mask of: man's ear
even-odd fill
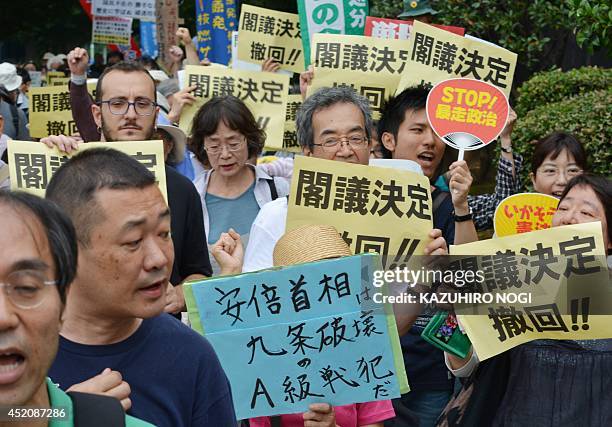
[[[308,146],[302,148],[302,152],[304,156],[312,156],[312,152]]]
[[[535,188],[535,176],[533,172],[530,172],[529,175],[529,177],[531,181],[533,187]]]
[[[100,128],[102,127],[102,117],[101,106],[96,104],[92,104],[91,109],[93,117],[97,127]]]
[[[386,149],[392,153],[395,151],[396,146],[396,142],[394,137],[391,133],[387,132],[385,132],[380,136],[380,140],[382,144]]]

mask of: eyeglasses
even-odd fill
[[[233,140],[226,144],[212,143],[208,145],[206,143],[204,146],[204,150],[210,155],[217,155],[221,153],[225,147],[230,152],[236,152],[241,150],[246,142],[246,138],[239,140]]]
[[[341,141],[346,141],[352,149],[357,150],[365,148],[367,145],[368,138],[364,136],[360,134],[361,135],[355,135],[347,136],[339,138],[329,138],[323,141],[323,143],[317,144],[312,144],[316,146],[320,146],[326,151],[334,151],[341,147]]]
[[[578,167],[574,166],[573,167],[569,167],[563,170],[558,170],[560,169],[550,166],[545,166],[545,167],[538,169],[538,173],[539,173],[547,177],[553,177],[558,176],[561,171],[563,171],[564,175],[571,178],[581,174],[584,171]]]
[[[25,270],[11,272],[7,277],[4,283],[0,282],[6,296],[15,306],[25,309],[30,309],[38,307],[44,301],[46,286],[56,285],[57,281],[47,281],[43,275],[39,271]]]
[[[112,98],[112,99],[100,102],[100,104],[108,104],[110,112],[115,115],[125,115],[128,111],[130,106],[134,106],[134,109],[137,114],[141,116],[149,116],[153,114],[157,105],[157,103],[146,98],[137,99],[136,101],[130,102],[124,99],[120,98]]]

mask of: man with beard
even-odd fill
[[[155,82],[147,71],[139,63],[121,62],[104,70],[97,83],[95,103],[91,107],[91,113],[101,134],[101,141],[143,141],[152,139],[159,108],[156,103]],[[185,306],[181,285],[184,281],[199,279],[212,274],[206,243],[201,203],[197,191],[191,182],[171,167],[165,166],[169,205],[172,213],[171,220],[175,257],[171,280],[174,287],[169,287],[166,312],[175,313],[184,310]],[[40,140],[51,147],[56,146],[61,150],[69,152],[79,147],[76,139],[66,136],[60,135],[47,137]],[[86,56],[78,48],[70,52],[68,59],[71,69],[86,67]]]

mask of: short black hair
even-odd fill
[[[213,97],[199,108],[193,119],[191,127],[191,135],[189,139],[189,145],[198,160],[203,164],[207,164],[208,158],[206,151],[204,149],[204,139],[209,136],[215,133],[220,123],[223,123],[231,129],[240,133],[246,137],[249,158],[259,155],[263,149],[266,138],[266,133],[258,124],[251,111],[241,99],[231,95],[223,96]]]
[[[399,129],[405,118],[406,112],[410,110],[418,111],[426,108],[426,104],[430,89],[423,85],[408,87],[399,94],[385,102],[381,110],[381,116],[379,120],[377,129],[379,141],[382,141],[382,135],[386,132],[392,134],[397,141]],[[388,159],[392,158],[392,152],[387,149],[381,142],[381,148],[384,158]]]
[[[91,148],[83,151],[74,156],[59,168],[53,176],[46,189],[46,198],[53,201],[63,209],[69,215],[73,222],[76,230],[79,243],[85,246],[89,245],[91,228],[104,219],[102,209],[95,201],[95,193],[102,189],[122,190],[127,189],[141,189],[156,184],[155,176],[139,162],[126,154],[110,148]]]
[[[608,178],[588,173],[584,173],[576,176],[569,181],[564,190],[560,198],[559,202],[563,201],[569,192],[574,187],[588,187],[593,190],[604,209],[606,218],[608,235],[608,241],[612,243],[612,181]]]
[[[16,192],[5,190],[0,190],[0,205],[6,205],[16,210],[19,214],[30,213],[42,226],[45,231],[52,257],[55,264],[57,287],[62,303],[65,303],[66,291],[76,276],[78,255],[78,249],[76,231],[70,219],[55,203],[24,192]]]
[[[119,51],[115,50],[111,51],[107,54],[107,60],[113,57],[119,58],[121,60],[125,59],[124,58],[124,54]]]
[[[155,81],[151,75],[148,71],[141,63],[133,61],[121,61],[105,69],[98,79],[96,86],[95,101],[98,105],[103,99],[102,90],[102,83],[105,76],[111,72],[116,71],[120,71],[125,73],[140,72],[145,74],[151,81],[153,85],[154,98],[153,101],[157,101],[157,94]]]
[[[577,165],[584,171],[588,170],[587,160],[587,156],[583,146],[576,136],[567,132],[554,132],[536,142],[532,158],[531,167],[531,171],[535,176],[538,168],[540,167],[546,158],[550,155],[552,160],[555,160],[563,150],[567,150],[570,155],[574,158]]]

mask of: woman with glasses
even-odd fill
[[[191,128],[190,147],[199,162],[210,165],[210,169],[196,176],[194,183],[201,197],[204,216],[205,230],[209,245],[215,244],[222,233],[232,229],[241,235],[243,242],[248,241],[248,234],[252,224],[260,209],[264,204],[277,198],[287,196],[289,189],[289,183],[287,179],[279,177],[272,178],[262,168],[253,166],[252,162],[262,150],[266,136],[264,131],[260,129],[252,113],[242,101],[233,96],[212,98],[200,108],[194,117]],[[213,264],[213,272],[218,273],[218,267]]]
[[[553,196],[559,198],[563,192],[569,180],[587,170],[587,156],[583,147],[576,137],[569,133],[561,132],[554,132],[536,143],[534,152],[532,158],[530,177],[534,190],[537,192]]]

